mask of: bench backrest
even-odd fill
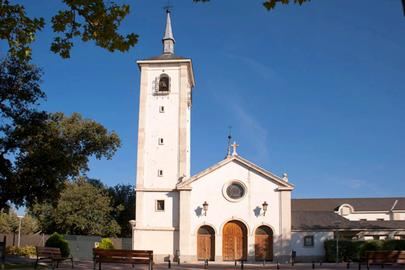
[[[366,254],[367,260],[370,262],[384,262],[401,263],[405,263],[405,251],[401,251],[396,250],[392,251],[367,251]]]
[[[6,246],[6,237],[5,235],[2,242],[0,242],[0,258],[3,262],[5,258]]]
[[[149,250],[134,250],[114,249],[105,249],[93,248],[93,254],[95,258],[100,257],[119,257],[140,258],[148,258],[153,261],[153,251]]]
[[[50,247],[40,247],[38,246],[36,247],[37,257],[51,257],[53,258],[62,257],[61,253],[60,248]]]

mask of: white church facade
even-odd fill
[[[190,175],[190,136],[192,93],[195,83],[192,63],[191,59],[175,56],[174,51],[175,41],[173,35],[168,11],[163,44],[163,55],[151,58],[137,61],[140,71],[140,92],[137,167],[136,184],[136,217],[133,223],[133,250],[153,250],[156,261],[179,259],[183,262],[190,262],[200,260],[226,261],[241,260],[276,260],[283,262],[289,261],[293,250],[302,250],[309,236],[312,236],[313,249],[303,249],[302,256],[322,256],[322,250],[318,242],[334,237],[335,227],[318,227],[314,230],[308,227],[291,224],[295,220],[302,223],[306,219],[297,217],[302,211],[294,211],[294,201],[290,197],[295,186],[289,182],[286,174],[280,177],[256,165],[237,154],[237,144],[233,144],[227,157],[196,175]],[[335,215],[341,217],[340,211],[330,210]]]

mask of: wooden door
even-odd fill
[[[207,259],[213,261],[215,257],[215,233],[213,229],[209,226],[203,226],[198,230],[197,239],[197,256],[198,260],[205,260]]]
[[[266,226],[260,226],[260,227],[256,229],[255,236],[255,256],[256,260],[260,261],[267,260],[273,260],[273,234],[271,228],[270,228]]]
[[[244,224],[238,221],[232,221],[225,224],[223,231],[223,260],[245,260],[247,257],[247,230]]]

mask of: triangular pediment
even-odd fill
[[[272,182],[278,186],[277,190],[293,190],[295,186],[288,182],[284,179],[268,171],[245,159],[238,155],[234,155],[228,157],[223,160],[204,170],[188,178],[177,184],[177,189],[181,190],[186,189],[184,190],[191,189],[193,183],[200,180],[204,176],[209,174],[223,167],[232,162],[233,162],[250,170],[257,174],[261,175],[264,178]]]

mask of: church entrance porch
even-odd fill
[[[222,256],[224,261],[235,260],[247,260],[247,228],[242,222],[234,220],[226,223],[223,229],[223,245]]]
[[[208,260],[213,261],[215,257],[215,232],[213,228],[205,225],[206,226],[201,226],[198,231],[197,238],[197,259],[200,260]]]
[[[272,229],[267,226],[261,226],[256,229],[255,234],[255,258],[257,261],[261,261],[265,260],[268,261],[272,261],[273,259],[273,233]]]

